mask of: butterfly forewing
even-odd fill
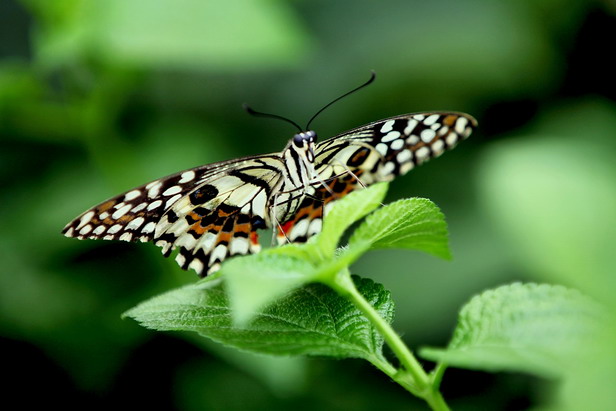
[[[281,225],[277,237],[280,244],[288,240],[298,242],[303,241],[318,233],[331,202],[358,188],[364,187],[376,182],[389,181],[398,176],[406,173],[414,168],[452,148],[460,141],[468,137],[476,125],[476,120],[467,114],[451,112],[438,112],[401,115],[369,124],[336,136],[317,144],[315,151],[315,166],[320,178],[312,184],[322,186],[321,181],[326,182],[328,189],[321,187],[314,196],[305,198],[293,217]]]
[[[183,269],[191,268],[201,275],[214,271],[227,256],[259,251],[256,229],[269,227],[268,201],[272,191],[280,182],[282,175],[282,164],[276,156],[267,155],[224,162],[189,170],[159,179],[110,199],[90,209],[69,223],[62,232],[68,237],[131,241],[152,241],[163,249],[167,257],[174,248],[181,248],[176,260]]]

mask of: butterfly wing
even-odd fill
[[[320,232],[323,217],[333,201],[358,188],[382,181],[389,181],[399,175],[404,174],[432,158],[440,156],[444,151],[454,148],[458,142],[468,137],[477,125],[476,119],[466,114],[452,112],[422,113],[402,115],[375,122],[346,132],[317,144],[315,151],[315,167],[321,179],[313,184],[317,188],[314,196],[305,198],[293,218],[282,223],[277,236],[279,243],[290,241],[300,242]],[[325,182],[329,188],[324,188],[320,181]]]
[[[69,223],[62,231],[68,237],[131,241],[152,241],[163,249],[163,254],[168,257],[173,249],[181,248],[176,260],[183,269],[193,268],[200,275],[207,275],[220,267],[220,263],[228,256],[252,253],[260,250],[256,230],[269,226],[268,202],[271,192],[281,183],[283,166],[278,156],[266,155],[218,163],[181,172],[152,182],[112,198],[88,210]]]

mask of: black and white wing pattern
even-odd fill
[[[301,242],[320,232],[323,218],[334,201],[354,190],[378,182],[391,180],[455,147],[458,142],[467,138],[477,125],[476,119],[466,114],[454,112],[434,112],[402,115],[371,123],[344,133],[317,144],[315,148],[315,169],[319,177],[313,184],[316,190],[312,196],[305,198],[292,218],[282,222],[278,231],[277,239],[281,244],[286,241]],[[326,182],[328,188],[323,187],[320,181]]]
[[[301,132],[292,137],[283,152],[228,161],[187,170],[149,183],[112,198],[88,210],[66,225],[62,232],[69,238],[155,242],[167,257],[177,248],[176,262],[184,269],[193,269],[202,277],[219,269],[222,262],[230,256],[254,253],[260,251],[257,230],[277,226],[279,242],[302,242],[321,231],[323,217],[333,202],[354,190],[381,181],[388,181],[441,154],[469,136],[476,124],[475,120],[466,114],[449,112],[408,114],[372,123],[318,143],[314,131]]]
[[[202,277],[218,269],[222,261],[229,256],[258,252],[260,248],[256,230],[269,227],[270,219],[268,202],[272,193],[282,182],[284,165],[277,155],[265,155],[218,163],[184,171],[149,183],[112,198],[88,210],[66,225],[62,232],[68,237],[95,239],[152,242],[161,247],[164,255],[168,257],[173,249],[180,248],[175,260],[184,269],[193,269]]]

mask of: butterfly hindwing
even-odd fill
[[[321,231],[324,218],[333,205],[333,201],[343,197],[361,186],[358,180],[359,175],[352,175],[348,173],[331,179],[325,183],[327,188],[321,185],[316,188],[314,195],[305,197],[293,217],[279,226],[277,232],[277,241],[279,245],[285,244],[287,242],[304,242]],[[361,169],[357,172],[361,175]]]
[[[153,242],[162,248],[165,255],[169,255],[173,249],[180,248],[176,260],[183,269],[193,268],[200,275],[206,275],[220,268],[220,264],[229,256],[253,253],[261,250],[256,230],[270,227],[269,201],[273,189],[281,182],[282,174],[275,160],[269,160],[269,168],[257,167],[247,164],[233,169],[218,178],[211,178],[207,182],[179,200],[163,215],[156,227]]]

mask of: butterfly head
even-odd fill
[[[310,162],[314,162],[314,148],[317,138],[316,132],[312,131],[305,131],[294,135],[293,139],[289,142],[289,146],[293,148],[297,152],[308,159]]]
[[[292,142],[298,149],[301,149],[307,147],[316,142],[317,137],[316,132],[312,131],[307,131],[305,132],[301,132],[294,135]]]

